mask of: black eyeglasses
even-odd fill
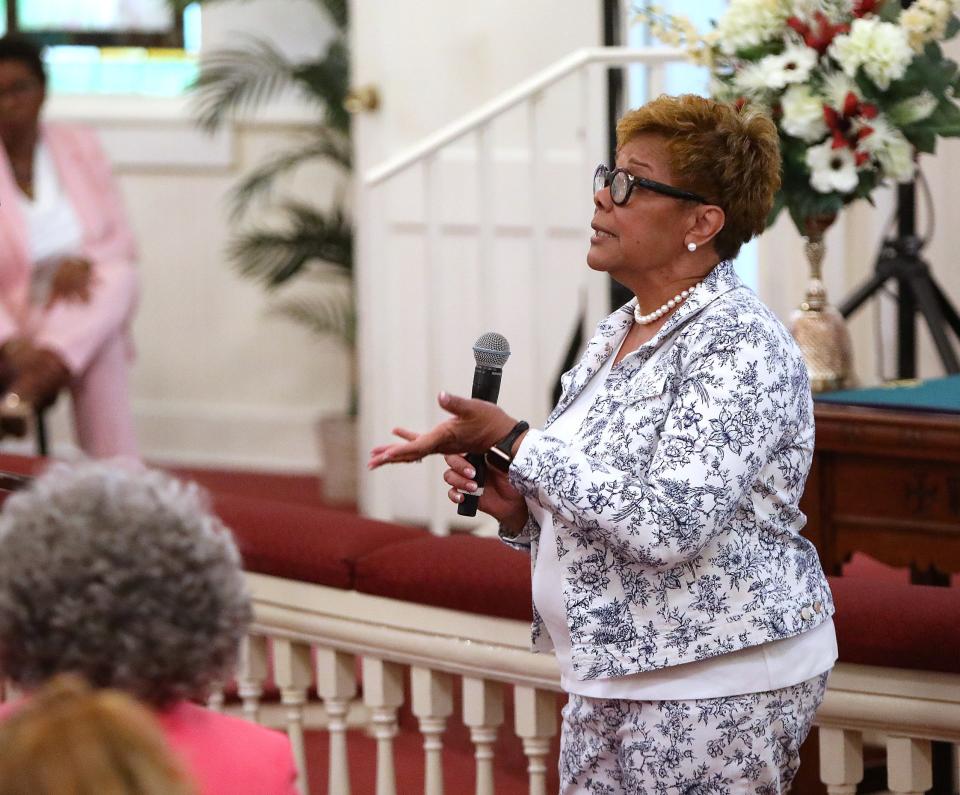
[[[593,182],[594,194],[609,185],[612,202],[621,206],[627,203],[634,188],[638,186],[650,191],[674,198],[706,204],[714,203],[697,194],[646,178],[633,175],[621,168],[609,169],[606,165],[600,164],[594,172]]]

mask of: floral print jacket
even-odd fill
[[[571,637],[574,674],[582,680],[615,677],[699,660],[809,631],[833,614],[833,601],[814,546],[799,533],[806,520],[798,506],[812,459],[814,429],[809,381],[804,362],[789,333],[757,296],[740,282],[729,262],[721,262],[652,339],[614,366],[572,445],[549,436],[550,423],[567,407],[608,358],[632,321],[633,301],[601,322],[578,364],[562,377],[563,394],[542,431],[528,432],[508,476],[529,503],[537,503],[554,516],[559,557],[564,568],[563,597]],[[532,515],[521,534],[503,540],[530,551],[535,566],[539,526]],[[536,613],[533,626],[533,649],[549,651],[550,641]]]

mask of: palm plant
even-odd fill
[[[350,120],[344,105],[349,83],[346,0],[315,0],[334,25],[334,34],[324,53],[314,59],[292,61],[272,44],[256,36],[247,37],[236,46],[215,50],[202,56],[199,74],[191,87],[197,124],[212,134],[239,113],[255,109],[291,87],[319,112],[318,124],[300,143],[267,159],[238,182],[230,196],[231,219],[240,222],[255,204],[273,209],[285,220],[278,224],[253,226],[235,236],[229,247],[229,257],[240,274],[261,283],[272,292],[296,279],[310,283],[309,289],[275,299],[271,311],[282,313],[317,333],[337,337],[351,354],[350,414],[356,412],[355,351],[355,307],[352,285],[353,255],[353,228],[342,194],[327,208],[296,200],[276,198],[273,191],[277,178],[313,161],[326,161],[347,174],[351,168]],[[181,11],[191,0],[168,0],[175,11]]]

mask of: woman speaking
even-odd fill
[[[626,115],[618,125],[616,167],[599,166],[594,175],[594,211],[587,263],[627,287],[636,298],[601,322],[578,364],[562,378],[563,394],[542,430],[531,429],[494,404],[441,393],[440,404],[452,417],[422,435],[396,428],[403,442],[373,449],[369,466],[414,461],[433,453],[445,453],[452,502],[477,489],[463,452],[487,453],[488,477],[478,507],[499,520],[505,541],[532,553],[535,650],[555,650],[568,700],[564,711],[560,763],[562,793],[777,793],[787,791],[799,764],[799,748],[807,734],[837,653],[830,591],[813,545],[799,534],[806,518],[797,507],[812,459],[814,428],[808,375],[797,347],[777,318],[735,275],[731,261],[745,242],[762,231],[781,179],[777,133],[773,121],[756,111],[689,95],[660,98]]]

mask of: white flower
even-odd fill
[[[754,96],[762,94],[768,91],[767,78],[767,73],[763,66],[762,62],[749,63],[737,71],[734,77],[734,84],[737,90],[743,95]]]
[[[848,76],[854,77],[859,67],[863,67],[866,74],[880,89],[887,90],[891,81],[902,77],[914,55],[909,45],[906,32],[895,24],[884,22],[874,17],[854,19],[849,34],[837,35],[827,51],[841,66]]]
[[[915,170],[914,152],[911,144],[902,136],[876,155],[885,175],[899,182],[908,182],[913,178]]]
[[[947,0],[914,0],[913,4],[902,12],[898,20],[899,26],[905,31],[911,48],[917,52],[922,51],[925,44],[930,41],[942,39],[951,15],[951,6]],[[954,4],[960,7],[960,2]]]
[[[869,122],[873,132],[860,140],[860,148],[875,158],[879,163],[884,175],[900,182],[906,182],[912,179],[915,170],[914,153],[913,147],[903,134],[882,117],[877,117]]]
[[[806,151],[805,161],[811,172],[810,183],[815,190],[822,193],[830,193],[836,191],[842,193],[850,193],[855,189],[859,181],[855,157],[852,151],[847,147],[833,148],[832,141],[828,140],[817,146],[811,147]]]
[[[788,46],[781,54],[767,56],[761,60],[759,64],[764,74],[767,87],[775,89],[781,89],[790,84],[806,82],[812,69],[817,64],[818,54],[814,49],[804,46]]]
[[[814,142],[823,138],[827,133],[827,128],[823,114],[823,100],[814,94],[807,85],[794,85],[789,87],[782,97],[781,104],[783,115],[781,122],[781,126],[786,133],[808,142]]]
[[[923,90],[919,95],[902,100],[888,110],[887,114],[893,123],[899,128],[927,118],[933,113],[937,106],[938,102],[937,98],[929,91]]]
[[[755,46],[770,40],[780,35],[790,12],[784,0],[731,0],[730,4],[717,23],[720,45],[724,53],[731,55],[744,48]]]

